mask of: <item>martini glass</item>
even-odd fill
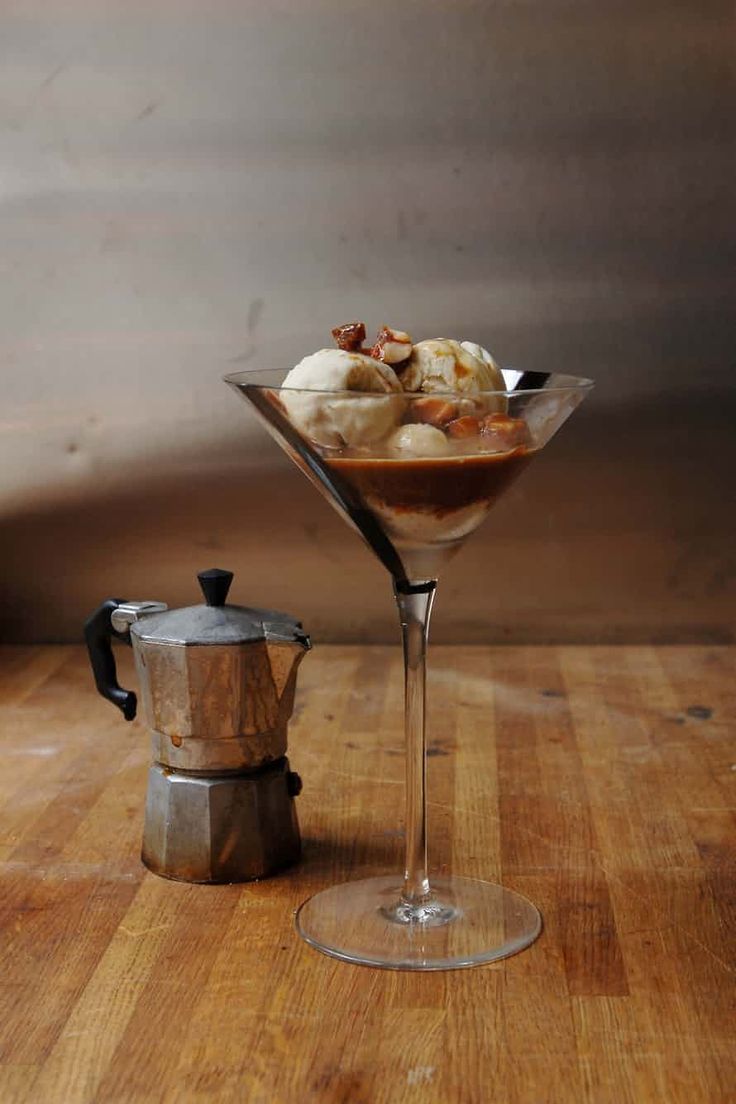
[[[250,371],[227,376],[226,380],[251,406],[269,432],[328,501],[361,536],[391,575],[402,632],[405,676],[406,813],[404,873],[352,881],[323,890],[305,901],[297,912],[296,929],[306,942],[326,954],[357,964],[405,970],[434,970],[473,966],[509,956],[530,945],[541,931],[541,915],[525,897],[494,883],[457,876],[430,878],[427,856],[425,709],[425,666],[429,622],[440,570],[485,519],[494,503],[551,438],[593,386],[590,380],[563,375],[503,370],[506,392],[432,394],[432,400],[445,401],[456,415],[490,414],[482,436],[448,437],[443,456],[403,458],[379,443],[350,448],[342,445],[341,431],[359,426],[421,422],[428,395],[405,393],[323,392],[282,387],[283,371]],[[312,437],[297,426],[313,426]],[[471,418],[465,423],[471,430],[479,424]]]

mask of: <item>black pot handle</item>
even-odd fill
[[[135,718],[137,709],[137,698],[135,692],[122,689],[117,681],[116,666],[111,644],[113,638],[130,645],[130,634],[120,632],[113,627],[110,617],[119,606],[125,604],[125,600],[110,598],[103,602],[95,612],[85,621],[84,634],[97,689],[101,695],[119,708],[128,722]]]

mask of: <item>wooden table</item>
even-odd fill
[[[318,646],[302,667],[290,754],[305,783],[299,809],[305,845],[304,863],[286,876],[247,886],[198,887],[164,881],[144,871],[138,859],[148,748],[142,724],[127,725],[95,692],[80,648],[5,648],[0,653],[3,770],[0,776],[3,954],[0,1003],[0,1101],[4,1104],[188,1101],[351,1104],[415,1102],[725,1102],[736,1098],[734,1027],[734,839],[733,648],[434,648],[430,689],[430,838],[435,867],[502,880],[541,905],[546,930],[534,947],[503,963],[465,971],[412,975],[347,966],[307,949],[292,932],[293,909],[307,894],[342,879],[399,867],[402,789],[401,676],[398,648]],[[122,675],[133,680],[127,652]]]

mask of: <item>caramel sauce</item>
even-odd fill
[[[326,464],[354,489],[363,501],[375,500],[396,511],[423,511],[439,517],[480,502],[491,504],[502,495],[509,485],[526,467],[536,453],[535,449],[520,447],[508,452],[411,459],[399,459],[364,457],[337,457],[326,460]]]

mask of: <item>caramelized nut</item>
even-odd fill
[[[428,397],[415,400],[410,406],[407,412],[406,421],[429,424],[438,427],[444,427],[456,418],[458,413],[456,405],[443,399]]]
[[[379,332],[375,343],[370,351],[371,356],[389,365],[399,364],[408,359],[411,354],[413,346],[410,335],[402,331],[395,330],[384,325]]]
[[[527,424],[521,419],[514,418],[506,414],[494,413],[484,417],[480,430],[483,437],[487,439],[487,443],[497,444],[499,448],[509,449],[530,443],[530,437]]]
[[[359,352],[366,335],[365,324],[362,322],[353,322],[341,325],[332,329],[331,333],[339,348],[345,351],[352,352]]]
[[[473,416],[464,416],[450,422],[447,428],[448,435],[454,438],[464,438],[476,436],[480,433],[481,423],[479,419]]]

